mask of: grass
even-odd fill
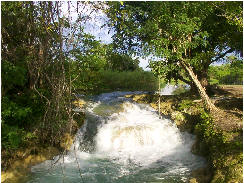
[[[158,82],[157,78],[155,78],[151,72],[143,71],[127,71],[119,72],[115,71],[105,70],[106,71],[101,71],[98,73],[99,77],[99,86],[98,88],[99,92],[121,91],[154,91],[158,89]]]

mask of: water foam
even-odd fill
[[[128,182],[149,182],[153,181],[168,182],[186,182],[188,176],[191,170],[199,167],[204,164],[204,160],[194,155],[190,151],[191,147],[194,141],[194,136],[187,133],[181,133],[170,119],[160,119],[155,110],[147,105],[133,103],[127,99],[122,97],[123,92],[114,92],[110,94],[105,94],[98,96],[96,100],[90,103],[86,111],[86,120],[83,126],[77,133],[74,143],[71,148],[71,150],[62,156],[56,156],[53,161],[48,161],[32,167],[33,177],[29,183],[36,182],[62,182],[65,174],[65,181],[80,182],[82,177],[82,182],[111,182],[115,183]],[[80,171],[82,175],[80,178]]]
[[[112,157],[126,162],[129,161],[133,161],[142,165],[149,164],[156,161],[165,156],[169,156],[171,154],[177,153],[178,150],[184,151],[189,150],[182,136],[179,131],[173,123],[168,119],[159,119],[155,111],[146,107],[142,108],[138,105],[127,102],[123,104],[124,111],[117,114],[112,115],[108,122],[99,129],[96,138],[96,142],[97,152],[105,154]],[[192,144],[191,140],[188,144]]]

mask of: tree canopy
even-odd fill
[[[154,54],[158,59],[150,64],[152,71],[157,75],[164,76],[167,80],[178,79],[197,87],[199,92],[206,101],[208,100],[203,87],[209,85],[206,83],[208,67],[212,63],[222,58],[228,53],[235,51],[242,51],[242,2],[217,2],[189,2],[184,1],[180,2],[123,2],[125,3],[115,2],[109,3],[110,7],[107,14],[111,21],[110,25],[117,31],[114,36],[114,40],[117,44],[120,51],[125,51],[129,49],[135,51],[139,51],[139,54]],[[232,18],[235,22],[231,22]]]

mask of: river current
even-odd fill
[[[89,183],[130,183],[157,182],[166,183],[187,182],[192,170],[204,166],[205,162],[204,158],[195,155],[191,153],[191,147],[195,141],[195,137],[188,133],[179,131],[174,122],[169,119],[165,118],[160,119],[156,111],[147,105],[135,103],[130,99],[124,97],[125,94],[130,94],[134,92],[114,92],[110,93],[106,93],[90,98],[85,109],[86,116],[86,120],[84,125],[77,133],[73,144],[70,150],[64,154],[56,157],[52,160],[46,161],[31,168],[31,176],[28,183],[44,183],[48,182],[53,183],[76,183],[80,182]]]

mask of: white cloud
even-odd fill
[[[90,3],[86,2],[81,2],[78,4],[78,13],[77,13],[77,2],[70,2],[70,8],[68,7],[68,3],[66,2],[65,1],[62,5],[63,12],[66,17],[69,17],[72,22],[76,21],[78,17],[78,14],[79,13],[82,16],[89,16],[89,20],[88,18],[85,22],[86,23],[82,23],[84,27],[84,31],[87,33],[92,34],[98,40],[106,44],[112,43],[112,39],[113,31],[109,32],[109,28],[105,25],[108,19],[105,13],[100,9],[94,9]],[[101,8],[105,8],[107,7],[103,7]]]

